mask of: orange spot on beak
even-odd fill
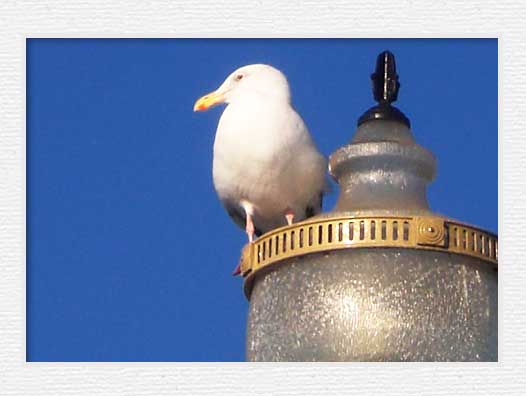
[[[206,95],[205,95],[197,100],[194,105],[194,111],[203,111],[208,109],[213,106],[218,104],[224,102],[224,98],[223,94],[216,91],[213,92]]]

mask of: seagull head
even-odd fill
[[[282,100],[289,104],[290,100],[290,92],[287,80],[283,73],[271,66],[262,64],[254,64],[241,67],[228,76],[218,89],[198,99],[194,106],[194,111],[201,111],[206,110],[215,105],[222,103],[231,103],[249,95],[257,95],[267,97],[276,100]]]

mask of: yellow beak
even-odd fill
[[[223,102],[224,100],[224,96],[223,94],[218,92],[219,91],[215,91],[203,96],[196,101],[194,107],[194,111],[202,111],[206,110],[215,105]]]

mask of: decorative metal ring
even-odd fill
[[[389,247],[431,250],[460,254],[478,258],[496,266],[498,261],[498,239],[496,235],[475,227],[436,216],[389,216],[381,217],[371,216],[359,217],[347,216],[304,221],[292,225],[273,230],[263,235],[254,242],[247,245],[243,248],[240,267],[243,277],[251,278],[260,270],[283,260],[308,254],[334,250],[354,248]]]

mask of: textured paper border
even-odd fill
[[[507,395],[523,393],[526,386],[524,373],[526,353],[522,336],[526,314],[524,253],[525,245],[521,239],[524,209],[521,193],[524,188],[523,171],[526,167],[524,140],[520,139],[524,133],[525,61],[525,6],[518,1],[419,1],[351,2],[342,0],[329,2],[261,1],[146,1],[121,2],[99,1],[4,1],[0,2],[0,188],[0,394],[5,395],[232,395],[338,395],[351,393],[400,395],[419,394]],[[166,363],[162,364],[91,364],[77,363],[53,364],[25,363],[25,37],[383,37],[500,37],[499,165],[500,185],[499,193],[500,299],[499,364],[248,364],[237,363],[195,364]]]

